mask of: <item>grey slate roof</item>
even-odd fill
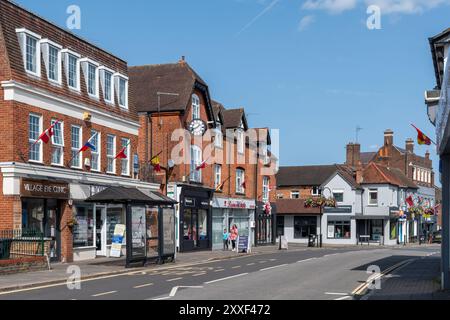
[[[280,167],[279,171],[276,177],[277,181],[277,185],[280,187],[287,186],[319,186],[323,184],[330,176],[338,170],[337,165],[317,165],[315,166],[306,166],[284,167]]]
[[[105,203],[118,203],[135,202],[153,204],[174,204],[177,202],[165,196],[159,192],[149,191],[145,193],[141,192],[138,188],[126,187],[122,187],[112,186],[86,199],[86,202]]]

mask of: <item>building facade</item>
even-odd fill
[[[115,226],[125,222],[125,213],[123,207],[111,204],[98,205],[85,202],[86,199],[112,185],[137,188],[149,192],[160,189],[158,184],[139,182],[137,150],[138,144],[139,120],[128,90],[127,62],[8,1],[0,0],[0,113],[1,123],[0,188],[0,229],[33,229],[43,232],[48,243],[48,254],[52,260],[68,262],[108,255]],[[39,136],[51,126],[50,137],[47,144]],[[127,157],[120,159],[114,158],[122,149]],[[79,152],[88,141],[91,147]]]

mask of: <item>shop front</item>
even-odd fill
[[[389,220],[389,216],[365,216],[356,218],[357,232],[357,243],[380,243],[385,244],[396,243],[398,239],[391,240],[385,236],[389,231],[390,224]]]
[[[61,216],[69,198],[70,194],[70,188],[68,183],[57,181],[38,180],[28,179],[21,179],[20,188],[20,193],[22,213],[21,217],[22,225],[22,230],[31,230],[43,233],[46,246],[46,253],[52,261],[60,261],[61,257]]]
[[[275,244],[276,238],[276,204],[268,202],[258,202],[256,207],[255,232],[255,242],[256,246],[270,245]]]
[[[236,225],[239,236],[247,236],[251,239],[254,239],[253,235],[255,224],[255,216],[256,204],[254,200],[227,198],[214,197],[212,203],[212,246],[213,250],[219,250],[223,249],[223,234],[224,230],[230,231],[233,226]]]

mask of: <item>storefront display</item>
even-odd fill
[[[112,243],[112,237],[113,237],[116,224],[125,224],[125,219],[123,207],[122,205],[118,206],[108,206],[107,211],[107,226],[106,224],[107,232],[107,245],[111,245]],[[124,237],[124,243],[122,244],[125,244],[125,239]]]
[[[90,247],[94,246],[94,220],[93,205],[85,206],[78,205],[73,207],[74,217],[77,222],[73,229],[73,247],[76,248]]]

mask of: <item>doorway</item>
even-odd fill
[[[97,206],[95,207],[96,229],[96,255],[99,256],[107,256],[107,252],[106,229],[106,207],[101,206]]]

